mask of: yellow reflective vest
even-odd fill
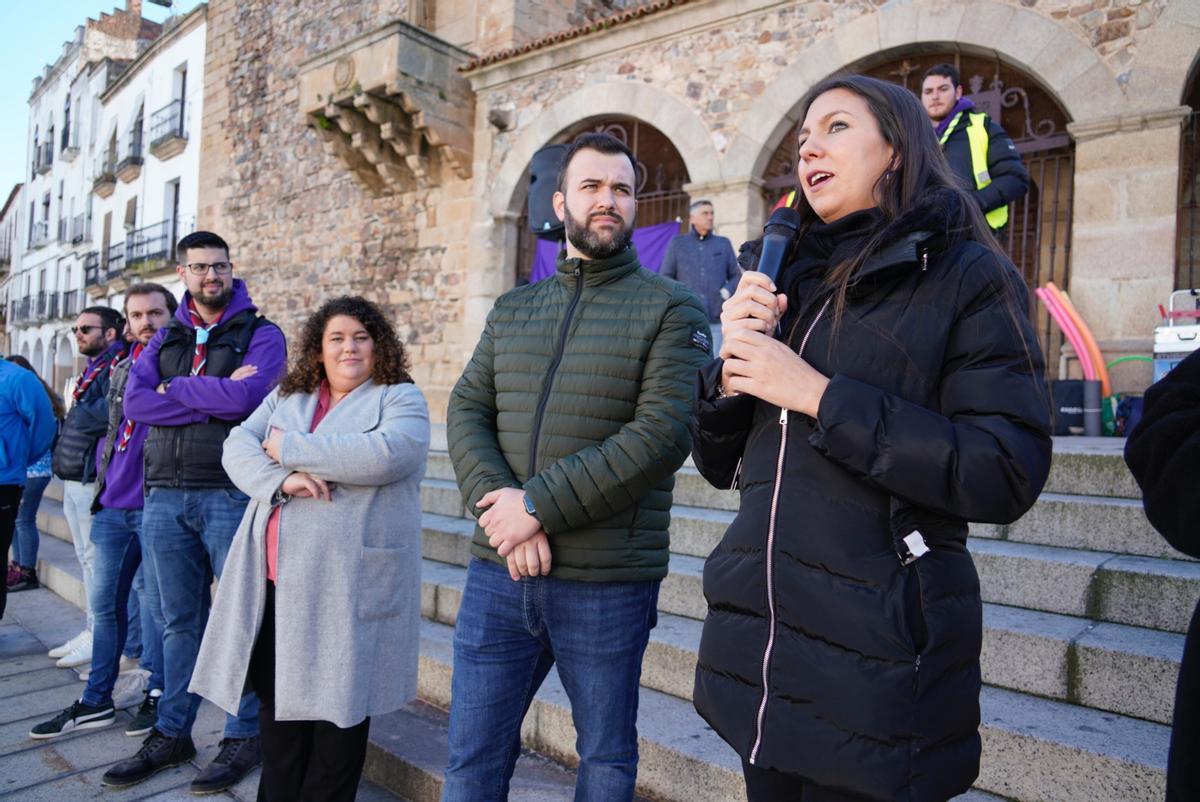
[[[982,189],[992,183],[988,167],[988,159],[989,137],[985,123],[987,115],[980,112],[969,112],[970,123],[966,129],[974,179],[977,189]],[[998,230],[1007,224],[1009,216],[1007,203],[984,214],[992,230]],[[964,112],[960,111],[954,118],[941,137],[940,144],[944,146],[949,137],[956,129]]]

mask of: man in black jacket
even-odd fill
[[[1143,416],[1130,435],[1125,448],[1125,460],[1143,492],[1143,502],[1147,518],[1172,546],[1193,557],[1200,557],[1200,484],[1195,469],[1200,459],[1200,351],[1191,355],[1146,392]],[[1166,801],[1171,802],[1200,799],[1200,763],[1195,759],[1200,746],[1200,606],[1196,607],[1187,633],[1178,682],[1168,763]]]
[[[926,71],[922,84],[921,101],[934,127],[950,167],[979,205],[992,229],[998,236],[1008,223],[1008,206],[1025,196],[1029,186],[1029,176],[1012,140],[1001,126],[984,113],[977,111],[973,101],[964,97],[958,70],[950,64],[939,64]]]
[[[123,321],[117,310],[93,305],[80,312],[73,330],[79,353],[89,359],[73,390],[72,402],[53,453],[52,466],[54,474],[64,481],[63,509],[82,571],[86,603],[92,588],[93,549],[90,536],[92,520],[91,506],[96,474],[96,444],[106,434],[108,418],[107,396],[112,364],[124,354]],[[93,622],[90,601],[86,604],[87,628],[66,643],[50,651],[50,656],[58,659],[58,667],[74,667],[90,664],[92,650],[91,631]]]

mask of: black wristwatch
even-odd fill
[[[523,502],[526,513],[540,522],[540,518],[529,495],[526,493],[523,497]]]

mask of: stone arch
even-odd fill
[[[594,84],[572,93],[551,105],[519,132],[490,187],[488,210],[493,219],[519,213],[525,195],[518,191],[525,177],[532,155],[562,131],[588,118],[617,115],[635,118],[656,128],[668,136],[679,152],[693,183],[715,182],[720,179],[719,157],[707,128],[698,115],[676,97],[658,88],[640,82],[623,81]]]
[[[66,380],[74,371],[75,359],[71,340],[65,333],[58,336],[54,349],[54,374],[52,386],[56,388],[62,387]]]
[[[807,89],[829,74],[915,46],[960,46],[998,53],[1002,59],[1039,78],[1074,122],[1117,115],[1129,105],[1112,72],[1089,45],[1065,27],[1036,12],[993,0],[983,0],[969,6],[930,0],[891,4],[837,27],[833,33],[805,49],[794,65],[771,84],[738,124],[722,163],[722,173],[729,178],[760,175],[782,138],[796,122],[797,107]],[[1004,50],[996,50],[997,43],[1004,43]]]
[[[42,377],[48,376],[49,374],[46,368],[45,359],[45,350],[41,338],[38,338],[33,349],[33,355],[30,361],[38,375]]]

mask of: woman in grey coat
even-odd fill
[[[429,437],[427,403],[408,375],[403,348],[380,309],[360,297],[342,297],[327,302],[306,322],[296,363],[277,389],[225,442],[223,464],[234,483],[252,498],[227,559],[190,688],[226,710],[235,710],[245,689],[259,694],[263,768],[258,800],[353,800],[363,767],[370,716],[395,710],[415,697],[420,599],[420,483],[424,474]]]

